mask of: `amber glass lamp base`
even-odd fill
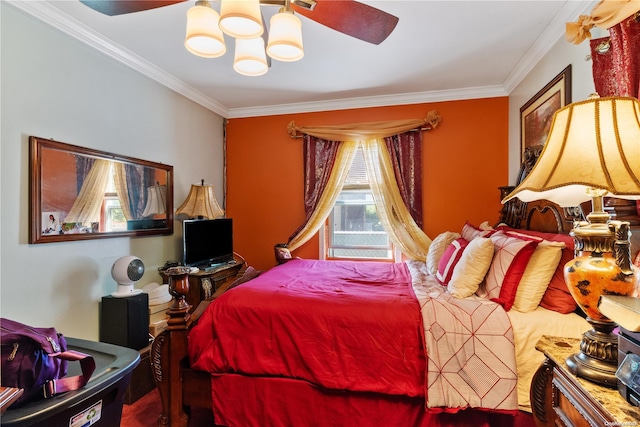
[[[566,361],[569,370],[578,376],[601,385],[613,388],[617,387],[616,373],[618,362],[618,345],[617,336],[612,333],[617,324],[601,314],[598,306],[601,295],[631,295],[634,291],[638,277],[637,271],[631,263],[630,248],[630,226],[628,222],[610,220],[610,216],[602,210],[602,197],[597,190],[593,200],[593,210],[587,217],[588,221],[577,222],[571,232],[575,241],[576,257],[564,266],[564,276],[568,289],[578,305],[582,309],[593,329],[586,332],[583,336],[580,345],[580,352],[569,357]]]

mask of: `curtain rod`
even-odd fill
[[[351,137],[352,135],[362,136],[371,138],[371,135],[392,135],[412,131],[424,131],[436,128],[440,122],[441,118],[436,110],[432,110],[427,113],[426,118],[422,119],[389,120],[385,121],[360,123],[332,126],[306,126],[300,127],[296,126],[294,121],[290,122],[287,127],[287,131],[291,138],[301,138],[306,133],[319,137],[326,136],[322,139],[337,138],[341,140],[345,137]]]
[[[410,129],[404,132],[417,131],[424,131],[433,130],[433,128],[429,127],[424,127],[420,128]],[[300,139],[304,137],[304,134],[299,135],[297,134],[295,135],[290,135],[290,138],[295,139]]]

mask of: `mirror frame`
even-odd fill
[[[48,139],[30,136],[29,143],[29,243],[33,244],[121,237],[129,237],[159,235],[172,235],[174,230],[173,199],[173,166],[110,153],[98,150],[81,147]],[[167,172],[166,193],[166,227],[121,231],[90,233],[58,234],[44,235],[42,221],[42,156],[45,149],[51,149],[89,157],[139,165],[163,170]]]

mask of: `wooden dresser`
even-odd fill
[[[571,426],[580,427],[585,426],[600,427],[623,426],[640,426],[640,408],[631,405],[622,398],[617,389],[606,388],[571,374],[568,370],[565,361],[567,357],[577,352],[579,348],[580,339],[557,337],[543,336],[537,344],[536,349],[544,353],[546,359],[533,377],[531,388],[531,399],[533,416],[537,426]]]

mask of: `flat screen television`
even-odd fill
[[[233,226],[231,218],[221,218],[210,220],[206,219],[186,220],[183,223],[183,265],[197,267],[201,268],[217,264],[227,263],[234,260],[233,253]]]

